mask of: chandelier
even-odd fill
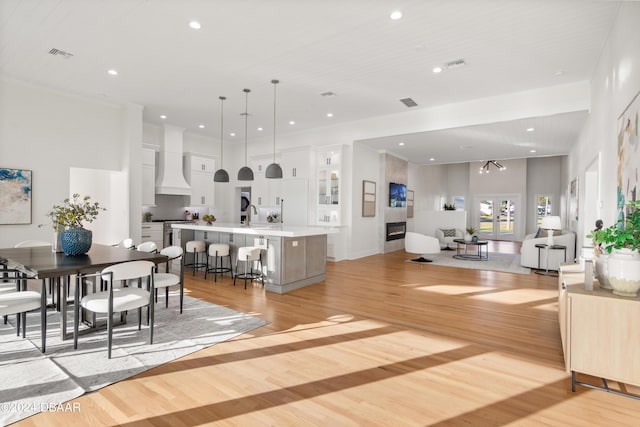
[[[506,167],[494,160],[488,160],[481,168],[480,166],[479,173],[481,174],[485,173],[489,173],[490,171],[489,169],[491,165],[494,165],[498,170],[502,171],[506,170]]]

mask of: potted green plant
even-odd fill
[[[606,275],[611,286],[614,290],[613,293],[620,296],[635,297],[640,286],[640,201],[634,201],[626,204],[626,216],[614,225],[590,233],[587,237],[592,239],[597,253],[601,252],[607,259]]]
[[[97,202],[90,202],[90,196],[81,197],[77,192],[70,198],[66,198],[62,203],[54,205],[47,215],[51,220],[52,226],[54,230],[59,236],[61,249],[64,253],[72,256],[84,254],[89,251],[92,241],[92,231],[84,229],[83,224],[86,222],[90,223],[94,221],[100,212],[106,210]]]
[[[474,235],[477,231],[475,227],[469,226],[470,227],[466,227],[465,232],[466,230],[465,239],[467,241],[472,241]]]
[[[444,210],[447,211],[455,211],[456,209],[454,204],[451,204],[445,203],[443,207]]]
[[[153,214],[150,212],[145,212],[144,215],[144,221],[147,222],[151,222]]]
[[[202,218],[208,225],[212,225],[212,223],[216,221],[216,219],[214,215],[210,214],[204,214],[202,217]]]

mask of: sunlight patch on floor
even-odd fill
[[[471,298],[494,302],[502,304],[507,304],[511,305],[529,303],[537,301],[545,300],[556,297],[557,299],[557,291],[534,289],[510,289],[497,292],[471,296]]]
[[[445,295],[460,295],[468,293],[487,292],[493,292],[495,288],[488,288],[481,286],[454,285],[431,285],[429,286],[422,286],[415,289],[419,289],[418,290],[437,293]]]

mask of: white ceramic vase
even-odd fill
[[[626,249],[614,250],[609,256],[607,264],[608,275],[609,281],[613,289],[613,294],[626,297],[636,297],[637,292],[640,288],[640,253]]]
[[[608,276],[608,262],[609,254],[600,253],[595,258],[595,264],[596,276],[601,288],[608,289],[612,289]]]
[[[465,235],[464,240],[467,241],[472,241],[473,237],[473,235],[468,233],[465,233]]]

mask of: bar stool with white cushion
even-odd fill
[[[168,246],[160,251],[161,254],[167,256],[168,258],[166,263],[165,272],[156,272],[154,276],[155,298],[157,304],[158,299],[157,297],[158,289],[165,288],[165,307],[168,307],[169,287],[179,285],[180,287],[180,313],[183,312],[184,286],[184,262],[183,251],[180,246]],[[170,273],[170,266],[174,260],[180,260],[180,274]]]
[[[185,267],[191,267],[193,271],[194,277],[196,269],[203,268],[207,268],[207,264],[203,262],[199,262],[199,258],[200,254],[206,254],[206,242],[198,240],[194,240],[192,241],[188,241],[185,246],[185,252],[195,255],[192,263],[185,264]]]
[[[205,272],[205,280],[209,272],[214,272],[214,282],[218,281],[217,280],[217,274],[223,274],[226,272],[230,272],[233,277],[233,274],[230,246],[224,243],[222,244],[210,244],[208,250],[207,268]],[[228,257],[228,267],[223,267],[223,263],[222,257]],[[211,267],[209,261],[212,256],[214,259],[214,265],[215,266]],[[220,260],[220,265],[218,265],[218,260]]]
[[[233,276],[235,285],[236,278],[244,279],[244,287],[246,290],[247,280],[252,280],[261,279],[263,287],[264,285],[264,278],[262,274],[261,247],[239,247],[237,255],[235,273]],[[238,262],[244,262],[244,273],[238,273]],[[258,270],[254,270],[253,264],[257,262],[260,266]]]

